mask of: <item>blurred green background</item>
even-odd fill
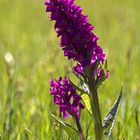
[[[59,39],[57,38],[53,28],[54,22],[50,22],[49,15],[45,13],[44,0],[11,0],[13,1],[5,0],[0,0],[0,135],[1,139],[22,140],[31,140],[35,139],[42,140],[65,140],[67,136],[57,125],[50,115],[52,113],[57,115],[57,107],[53,105],[53,101],[49,94],[49,80],[54,77],[58,78],[60,76],[69,75],[73,81],[77,82],[74,76],[71,72],[71,64],[63,55],[63,53],[59,47]],[[98,42],[104,49],[107,54],[110,73],[111,73],[109,79],[99,88],[99,94],[102,117],[103,118],[113,104],[118,95],[122,84],[123,86],[123,97],[111,138],[114,140],[139,140],[140,138],[140,91],[140,30],[140,0],[85,0],[76,0],[77,4],[82,6],[84,14],[88,14],[90,23],[92,23],[95,27],[94,31],[100,38]],[[6,52],[10,52],[13,56],[15,60],[15,76],[10,87],[8,83],[9,79],[7,73],[7,69],[8,69],[4,60],[4,56]],[[86,122],[90,120],[89,116],[86,110],[85,110],[82,115],[81,121],[83,128],[86,128]],[[5,123],[9,118],[8,111],[9,107],[11,111],[10,114],[11,125],[10,136],[8,136],[7,127]],[[94,136],[93,127],[92,123],[89,133],[89,140],[93,140]],[[71,122],[70,118],[66,121]]]

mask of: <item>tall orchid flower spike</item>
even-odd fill
[[[77,75],[82,74],[85,68],[89,65],[90,65],[94,66],[97,61],[97,60],[102,64],[104,63],[105,55],[105,54],[102,49],[97,43],[98,38],[92,31],[95,27],[89,23],[87,15],[82,14],[82,9],[81,7],[74,4],[74,0],[51,0],[46,2],[45,1],[46,8],[46,12],[50,12],[51,14],[50,19],[55,21],[55,23],[54,28],[57,33],[57,36],[61,38],[60,46],[64,52],[64,56],[67,56],[69,60],[70,59],[76,60],[78,64],[77,65],[74,69],[74,70]],[[94,73],[95,76],[99,76],[101,70],[97,68],[96,69]]]

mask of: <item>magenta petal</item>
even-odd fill
[[[58,104],[58,106],[61,102],[61,98],[56,96],[54,96],[54,100],[55,104]]]
[[[63,116],[64,118],[68,118],[68,114],[69,115],[67,111],[63,111]]]

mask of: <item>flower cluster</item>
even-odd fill
[[[55,96],[54,97],[54,100],[55,104],[59,105],[60,106],[59,111],[63,113],[63,117],[68,117],[68,113],[69,114],[75,117],[79,118],[80,114],[79,111],[84,108],[84,105],[80,102],[81,98],[80,95],[77,94],[76,90],[73,86],[71,82],[65,77],[63,80],[62,77],[60,77],[59,80],[51,80],[50,83],[51,88],[50,91],[51,95]]]
[[[51,12],[51,17],[50,15],[51,20],[55,20],[55,25],[54,27],[57,33],[58,38],[59,36],[61,37],[61,41],[60,45],[64,51],[64,55],[68,57],[68,59],[72,59],[77,61],[78,65],[75,70],[76,73],[79,74],[83,73],[83,69],[88,65],[94,65],[97,60],[101,63],[103,64],[104,63],[105,55],[101,47],[97,45],[97,43],[98,37],[91,31],[95,28],[89,23],[88,24],[88,20],[87,16],[82,14],[82,10],[81,7],[74,4],[74,0],[50,0],[49,2],[45,2],[46,8],[46,12]],[[80,70],[79,68],[80,65]]]

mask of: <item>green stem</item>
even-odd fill
[[[85,140],[85,135],[84,137],[83,131],[80,124],[79,119],[80,118],[75,117],[75,119],[78,131],[80,140]]]
[[[9,79],[7,90],[7,94],[6,103],[4,109],[5,110],[4,113],[3,123],[2,130],[2,134],[1,139],[3,140],[7,138],[8,139],[9,139],[12,132],[12,126],[11,122],[12,114],[12,109],[11,105],[12,97],[13,79]]]
[[[93,117],[95,121],[94,122],[94,126],[95,136],[96,140],[102,140],[103,138],[103,133],[102,124],[100,110],[99,102],[97,90],[93,87],[95,87],[93,84],[93,82],[90,82],[90,87],[89,85],[90,93],[90,98],[92,111]]]

